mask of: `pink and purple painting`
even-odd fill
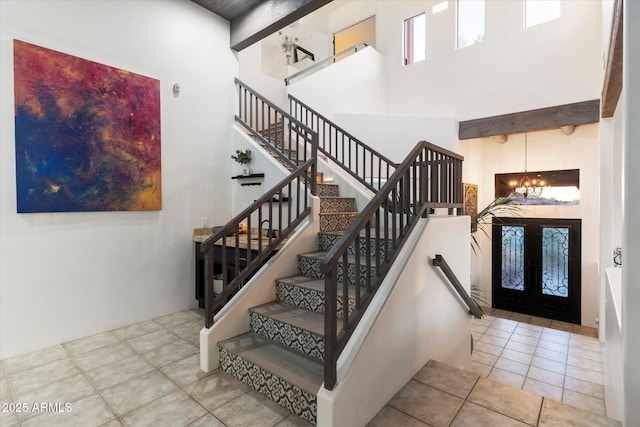
[[[14,39],[15,125],[17,208],[18,213],[47,212],[161,210],[161,192],[160,93],[158,80],[20,41]]]

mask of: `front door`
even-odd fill
[[[575,323],[581,323],[581,220],[528,218],[494,218],[492,226],[492,290],[493,307],[506,310]]]

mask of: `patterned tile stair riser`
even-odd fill
[[[387,248],[391,251],[393,243],[392,239],[379,239],[371,237],[370,241],[369,250],[372,257],[376,257],[378,253],[383,259]],[[333,246],[342,236],[341,234],[323,233],[319,233],[319,249],[323,252],[328,252]],[[361,256],[365,255],[367,251],[367,237],[359,237],[359,251]],[[355,243],[352,243],[347,250],[350,255],[355,255]],[[385,240],[387,244],[383,244]]]
[[[320,271],[320,261],[322,258],[323,253],[317,253],[313,254],[306,254],[298,255],[298,270],[300,275],[319,279],[323,279],[324,275]],[[356,280],[356,264],[348,263],[348,277],[347,281],[350,286],[355,286]],[[367,269],[366,265],[360,265],[360,286],[365,287],[367,286]],[[337,275],[337,279],[340,284],[343,277],[343,268],[342,261],[338,262]],[[376,276],[375,266],[371,266],[369,270],[369,277],[373,280]]]
[[[317,414],[317,402],[316,397],[306,392],[271,373],[242,358],[220,347],[220,365],[223,370],[267,397],[271,400],[293,412],[295,414],[315,425]]]
[[[252,331],[273,341],[281,343],[287,347],[322,361],[324,360],[324,337],[311,332],[266,316],[263,316],[254,312],[250,312],[250,326]]]
[[[297,285],[279,281],[276,286],[276,295],[277,301],[318,313],[324,313],[325,309],[324,294],[323,290],[308,289]],[[342,295],[338,295],[337,302],[337,318],[343,318],[343,299]],[[350,297],[348,303],[348,311],[350,315],[355,308],[355,299]],[[352,291],[350,295],[354,294]]]

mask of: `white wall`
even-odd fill
[[[234,96],[233,78],[237,75],[237,63],[229,48],[229,23],[190,2],[180,0],[112,2],[107,0],[79,1],[4,1],[0,2],[0,87],[1,91],[0,136],[0,236],[0,357],[4,358],[195,306],[192,229],[201,225],[201,217],[208,217],[209,225],[223,222],[230,217],[228,185],[231,172],[230,143]],[[16,214],[13,85],[13,38],[155,78],[160,80],[163,208],[155,212],[104,212]],[[175,82],[183,87],[179,97],[173,98],[172,87]]]
[[[421,141],[427,141],[451,151],[455,150],[456,146],[458,130],[458,122],[453,118],[396,116],[368,114],[349,114],[335,113],[334,118],[335,122],[356,137],[391,160],[398,163],[402,162],[410,151]]]
[[[386,101],[385,86],[386,78],[384,64],[384,57],[370,46],[332,65],[293,82],[288,87],[288,93],[292,95],[330,119],[337,113],[384,114]]]
[[[457,368],[467,367],[470,359],[470,318],[467,308],[442,273],[429,264],[436,254],[441,254],[469,293],[469,256],[459,256],[469,252],[469,217],[431,217],[418,224],[374,298],[340,357],[338,363],[336,387],[331,392],[322,387],[318,394],[318,426],[363,426],[431,359],[436,360]]]
[[[598,139],[599,128],[597,124],[578,126],[572,135],[566,136],[559,130],[553,130],[528,133],[528,171],[549,170],[580,169],[580,206],[525,206],[521,217],[582,218],[582,325],[596,327],[596,318],[600,316],[599,307],[601,289],[599,275],[600,180],[599,176],[600,160],[600,151]],[[479,183],[479,195],[478,206],[479,210],[488,205],[494,198],[494,175],[500,173],[518,172],[524,170],[524,134],[510,135],[507,143],[501,144],[487,138],[474,140],[470,140],[468,144],[482,144],[482,154],[483,174]],[[487,295],[491,296],[491,242],[478,232],[481,243],[480,253],[481,275],[479,285],[487,290]]]
[[[378,35],[377,48],[387,61],[387,112],[391,114],[438,116],[452,116],[462,120],[508,113],[599,98],[601,89],[602,54],[600,2],[591,0],[562,1],[562,18],[524,30],[523,25],[523,1],[486,0],[486,41],[456,51],[455,46],[456,10],[454,1],[449,1],[449,6],[444,12],[434,15],[430,8],[440,0],[416,1],[379,1],[376,18]],[[404,19],[425,11],[427,15],[427,60],[408,66],[402,66],[402,35],[401,26]]]

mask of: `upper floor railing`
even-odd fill
[[[304,124],[318,133],[318,150],[341,167],[350,175],[371,191],[377,192],[396,169],[397,164],[364,143],[315,110],[289,94],[289,107],[291,114]]]
[[[416,146],[389,178],[354,222],[321,261],[321,270],[325,276],[325,348],[324,387],[330,390],[335,386],[337,360],[410,234],[421,217],[426,217],[431,209],[446,208],[452,213],[461,214],[463,206],[462,179],[462,157],[424,141]],[[349,299],[355,300],[355,306],[350,309]],[[338,300],[338,288],[342,291],[342,301]]]
[[[310,66],[285,78],[285,85],[289,85],[292,81],[299,78],[303,76],[314,72],[320,69],[333,63],[338,59],[347,55],[355,52],[368,46],[368,43],[361,42],[333,55],[321,61],[317,62]]]

